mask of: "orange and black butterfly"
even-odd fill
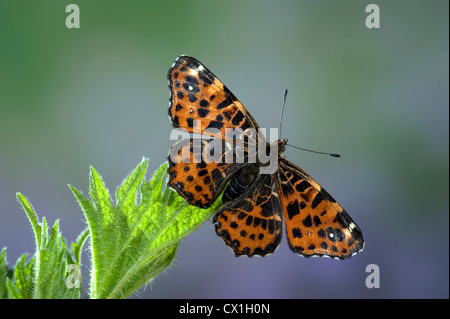
[[[274,252],[281,240],[284,220],[289,245],[294,252],[306,257],[315,256],[326,256],[345,260],[364,248],[364,240],[361,230],[341,206],[307,173],[281,156],[287,143],[286,139],[275,142],[278,164],[274,172],[263,174],[260,169],[266,165],[257,154],[252,157],[249,144],[264,145],[267,152],[274,145],[267,143],[263,135],[258,133],[259,126],[251,115],[227,87],[210,71],[195,58],[182,55],[176,59],[168,74],[170,97],[169,116],[174,127],[193,133],[200,133],[211,138],[189,138],[181,140],[172,147],[168,160],[169,164],[169,185],[179,193],[189,203],[202,208],[210,207],[223,192],[222,200],[224,204],[215,215],[214,222],[217,234],[229,245],[237,256],[264,256]],[[237,141],[242,141],[241,145],[244,161],[226,161],[227,158],[237,159]],[[226,134],[233,130],[250,131],[254,133],[243,136]],[[215,161],[207,160],[210,155],[215,155]],[[220,154],[213,154],[217,149],[221,150]],[[219,140],[220,148],[215,147]]]

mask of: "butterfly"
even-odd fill
[[[182,139],[173,145],[168,156],[168,184],[189,203],[201,208],[208,208],[222,195],[223,206],[217,211],[213,219],[216,232],[233,251],[236,256],[263,256],[273,253],[281,241],[284,221],[288,243],[293,252],[306,257],[323,256],[345,260],[364,248],[364,240],[361,230],[342,207],[307,173],[281,155],[285,149],[287,139],[279,140],[274,143],[267,143],[253,117],[234,95],[216,76],[195,58],[181,54],[175,61],[168,73],[170,94],[168,114],[174,128],[184,129],[190,134],[189,138]],[[272,173],[260,173],[266,165],[259,153],[250,152],[250,145],[264,145],[266,153],[275,149],[277,156],[277,166]],[[209,138],[194,138],[192,133],[198,133]],[[214,155],[216,160],[207,160]]]

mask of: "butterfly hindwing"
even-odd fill
[[[227,183],[232,177],[244,164],[242,163],[226,163],[225,158],[229,152],[233,152],[233,150],[226,147],[226,143],[220,143],[221,152],[217,152],[218,142],[217,138],[213,140],[197,139],[183,139],[173,145],[168,156],[169,170],[169,185],[191,204],[202,208],[206,208],[212,205],[224,189]],[[213,155],[215,149],[219,156],[212,160],[211,156]]]
[[[364,240],[360,229],[342,207],[313,179],[305,172],[298,167],[284,159],[281,159],[278,173],[280,201],[284,212],[287,236],[290,247],[297,253],[307,257],[312,256],[325,256],[342,259],[348,258],[363,248]]]
[[[282,235],[282,212],[277,192],[273,188],[273,183],[270,175],[262,175],[258,174],[247,190],[238,198],[227,203],[218,211],[214,218],[216,232],[232,249],[236,256],[244,255],[249,256],[257,255],[262,256],[273,253],[280,243]]]

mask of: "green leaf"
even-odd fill
[[[71,262],[74,263],[78,265],[79,267],[81,264],[81,256],[82,248],[87,239],[89,235],[89,228],[87,228],[77,237],[76,242],[71,244],[72,246],[72,250],[75,260]]]
[[[14,298],[18,297],[44,299],[80,298],[81,294],[80,289],[72,286],[66,282],[68,266],[75,264],[78,268],[80,265],[75,263],[59,230],[59,221],[56,220],[49,234],[48,231],[47,222],[45,218],[39,223],[36,213],[29,202],[22,194],[18,193],[17,197],[25,212],[31,224],[35,236],[36,250],[33,260],[34,265],[28,266],[33,268],[33,275],[28,277],[28,272],[24,273],[24,261],[16,265],[14,281],[8,287],[9,292]],[[33,292],[32,296],[26,295],[24,291],[25,284],[22,284],[26,278],[32,278],[32,282]],[[21,276],[16,279],[16,273]],[[78,243],[81,249],[82,242]]]
[[[90,200],[72,186],[70,186],[87,220],[91,237],[91,249],[92,271],[90,289],[90,298],[125,298],[131,295],[144,286],[162,271],[170,265],[175,255],[180,240],[196,229],[216,211],[220,201],[216,202],[210,209],[201,209],[188,205],[186,201],[170,188],[166,187],[165,178],[167,170],[167,163],[163,164],[154,174],[148,183],[144,179],[149,159],[144,159],[136,168],[122,183],[115,193],[115,204],[97,171],[91,167],[90,174]]]
[[[72,261],[64,240],[59,230],[59,222],[57,219],[48,236],[45,218],[43,218],[43,222],[41,240],[41,245],[37,253],[36,268],[35,291],[34,298],[45,299],[79,298],[80,289],[70,288],[66,285],[66,274],[68,266]]]
[[[6,248],[3,248],[0,254],[0,299],[7,299],[8,297],[7,281],[8,275],[8,270],[6,256]]]
[[[18,259],[14,267],[13,278],[7,278],[7,285],[9,297],[13,299],[28,299],[32,298],[34,289],[33,273],[33,269],[35,262],[35,257],[28,259],[28,254],[25,253]]]
[[[41,227],[39,224],[36,213],[35,213],[33,208],[26,198],[21,194],[17,192],[17,198],[19,202],[24,210],[31,224],[33,232],[35,237],[36,247],[39,247],[41,242]]]

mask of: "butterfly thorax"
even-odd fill
[[[260,173],[259,166],[266,166],[270,163],[261,163],[259,160],[257,164],[250,164],[242,168],[230,181],[224,193],[222,200],[224,202],[228,202],[237,198],[245,193],[249,185],[251,185]],[[276,146],[277,154],[276,154],[279,158],[285,150],[285,147],[287,143],[287,137],[282,140],[277,140],[272,143],[266,143],[266,154],[270,154],[271,146]]]

